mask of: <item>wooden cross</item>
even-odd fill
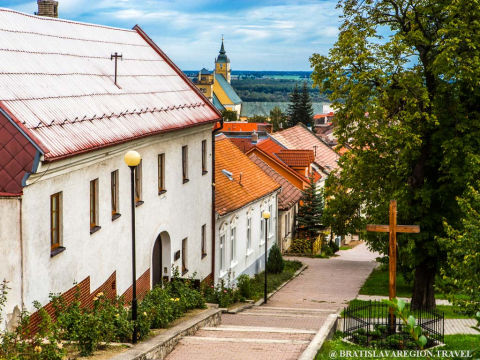
[[[119,58],[123,60],[123,55],[121,54],[119,55],[116,51],[115,53],[111,55],[111,60],[115,59],[115,78],[114,82],[116,86],[117,84],[117,62]]]
[[[396,200],[391,200],[389,207],[389,225],[367,225],[366,230],[374,232],[389,232],[389,299],[391,300],[396,297],[396,262],[397,254],[396,250],[397,246],[396,241],[396,233],[420,233],[420,227],[417,225],[397,225],[397,204]],[[392,333],[395,332],[395,318],[393,309],[390,307],[390,317],[389,326]]]

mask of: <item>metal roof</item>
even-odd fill
[[[238,95],[232,86],[225,78],[222,74],[215,74],[215,79],[220,85],[233,103],[234,104],[241,104],[242,102],[241,98]]]
[[[6,9],[0,9],[0,107],[5,108],[27,133],[45,151],[45,160],[52,160],[149,135],[215,121],[221,116],[210,103],[139,27],[129,30],[29,15]],[[109,56],[116,52],[123,55],[123,60],[118,60],[118,88],[114,83],[114,63]]]

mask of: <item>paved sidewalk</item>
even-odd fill
[[[296,360],[301,355],[329,315],[344,307],[345,303],[357,296],[360,287],[376,265],[374,261],[378,254],[371,253],[363,243],[352,249],[339,252],[340,256],[329,259],[298,258],[309,267],[269,299],[267,304],[251,308],[237,314],[222,314],[222,325],[215,328],[203,328],[193,336],[183,338],[166,359],[171,360],[189,359],[204,360],[226,359],[231,360],[257,359],[262,360]]]

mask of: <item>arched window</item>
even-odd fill
[[[249,209],[247,213],[247,227],[246,231],[247,243],[247,251],[251,249],[252,243],[251,245],[252,231],[252,217],[253,209]]]
[[[236,228],[237,221],[237,217],[235,217],[231,220],[230,225],[230,259],[232,264],[236,261],[237,253],[237,226]]]

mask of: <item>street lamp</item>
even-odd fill
[[[262,213],[262,217],[265,221],[265,252],[264,257],[265,257],[264,286],[264,304],[268,303],[267,302],[267,236],[268,230],[267,226],[268,224],[268,220],[270,217],[270,212],[266,211],[265,211],[263,212]]]
[[[134,322],[134,326],[132,340],[133,344],[137,342],[137,331],[138,331],[136,323],[137,317],[137,309],[136,286],[136,277],[135,236],[135,168],[139,165],[141,161],[141,157],[139,153],[135,151],[129,151],[124,155],[124,160],[126,164],[130,168],[131,172],[131,199],[132,233],[132,276],[133,280],[132,289],[132,321]]]

